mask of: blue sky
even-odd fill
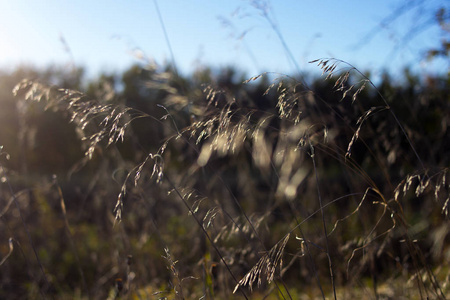
[[[103,71],[120,71],[139,61],[136,55],[140,53],[160,63],[172,59],[153,0],[88,0],[67,1],[63,0],[29,1],[21,0],[0,0],[0,68],[12,68],[19,64],[31,64],[41,67],[51,64],[69,65],[73,63],[85,67],[91,76]],[[449,7],[449,2],[426,0],[420,10],[411,12],[384,29],[379,26],[380,22],[406,1],[394,0],[360,1],[356,0],[339,1],[271,0],[270,5],[270,16],[277,26],[302,72],[318,69],[307,61],[324,57],[335,57],[349,62],[363,70],[370,70],[375,73],[385,69],[397,71],[407,64],[416,71],[446,72],[449,65],[441,62],[429,63],[422,59],[423,52],[431,46],[435,46],[442,35],[437,26],[432,26],[416,35],[406,43],[401,40],[409,28],[433,16],[432,8],[440,5]],[[289,60],[280,40],[267,21],[252,5],[252,1],[238,0],[156,0],[178,67],[184,74],[202,65],[218,67],[232,65],[252,76],[267,71],[291,74],[296,73],[296,67]],[[379,28],[369,41],[364,39],[374,28]]]

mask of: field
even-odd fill
[[[184,77],[172,66],[147,62],[131,67],[122,74],[105,74],[82,85],[83,70],[18,68],[15,72],[0,74],[0,146],[0,299],[427,299],[447,299],[450,294],[450,130],[450,76],[424,76],[406,71],[402,80],[396,80],[386,73],[378,84],[372,83],[370,75],[339,59],[325,58],[312,61],[323,73],[321,77],[266,73],[247,78],[232,68],[215,69],[201,68]]]

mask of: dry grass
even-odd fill
[[[116,221],[122,221],[127,212],[126,198],[145,199],[150,187],[160,189],[170,206],[177,207],[180,202],[194,221],[189,238],[204,240],[195,257],[210,256],[203,264],[203,292],[190,282],[202,281],[197,274],[181,275],[167,249],[165,258],[173,275],[172,285],[175,299],[184,299],[188,293],[219,298],[233,291],[245,298],[263,293],[286,299],[302,298],[292,282],[306,279],[320,291],[319,298],[346,297],[355,284],[365,287],[362,281],[371,278],[371,288],[367,286],[360,291],[368,298],[401,295],[397,290],[388,288],[384,269],[414,283],[410,288],[421,298],[444,298],[448,279],[438,279],[432,267],[435,261],[446,258],[447,245],[444,241],[448,233],[443,231],[448,221],[448,168],[426,168],[406,131],[385,98],[380,94],[380,105],[368,108],[357,100],[368,85],[377,92],[370,80],[350,65],[345,71],[338,73],[332,87],[342,94],[341,102],[351,98],[351,106],[339,104],[360,115],[343,115],[340,108],[297,80],[286,76],[275,79],[262,96],[276,96],[275,105],[270,109],[261,110],[258,103],[244,95],[240,98],[225,90],[216,88],[211,84],[203,88],[204,97],[189,99],[175,88],[168,88],[176,78],[166,76],[167,82],[161,82],[162,75],[146,85],[169,91],[160,106],[165,115],[158,118],[133,108],[94,100],[77,91],[56,88],[25,80],[16,87],[15,94],[29,102],[43,102],[46,109],[63,112],[74,125],[86,149],[83,164],[106,151],[118,151],[116,143],[138,140],[131,127],[138,119],[147,119],[156,123],[167,135],[156,151],[137,156],[143,158],[122,178],[122,185],[114,208]],[[403,175],[393,171],[394,161],[403,159],[395,152],[385,156],[384,151],[372,145],[384,137],[376,127],[376,117],[383,113],[393,117],[393,123],[415,157],[416,170]],[[405,201],[412,196],[419,199],[433,195],[436,207],[443,212],[436,225],[426,225],[435,231],[433,251],[425,250],[415,238],[422,230],[411,224],[410,211]],[[346,63],[336,60],[318,60],[319,65],[327,75],[325,80],[333,80],[338,65]],[[63,208],[66,230],[71,235],[67,216]],[[159,237],[164,241],[165,229],[157,228]],[[179,125],[194,115],[189,124],[183,128]],[[175,247],[179,257],[187,249]],[[259,80],[258,76],[247,80],[244,85]],[[354,83],[349,83],[356,76],[362,76]],[[129,292],[140,294],[143,288]],[[334,186],[345,182],[343,187]]]
[[[27,117],[40,110],[50,111],[66,118],[80,139],[84,155],[67,172],[73,186],[83,186],[78,190],[61,184],[58,177],[31,180],[24,161],[21,175],[1,164],[1,181],[10,185],[0,194],[9,198],[0,215],[9,243],[3,247],[0,265],[9,274],[0,281],[2,285],[11,284],[8,278],[28,276],[19,290],[23,298],[39,294],[42,298],[115,299],[348,299],[445,299],[450,291],[449,263],[450,259],[449,230],[450,182],[448,176],[448,113],[444,88],[408,95],[419,99],[402,107],[390,92],[402,89],[393,85],[377,88],[365,74],[346,62],[332,58],[315,60],[325,78],[307,83],[275,22],[265,1],[250,1],[251,5],[271,27],[297,70],[298,76],[264,73],[237,84],[232,81],[232,70],[221,80],[200,71],[189,80],[179,76],[175,64],[165,70],[150,62],[142,68],[132,68],[124,75],[125,89],[121,96],[110,82],[101,82],[90,96],[77,90],[51,86],[37,81],[23,80],[14,89],[21,115],[19,126],[24,153],[34,141],[26,135],[35,129]],[[428,115],[439,120],[434,129],[424,129]],[[42,229],[28,233],[29,226]],[[412,123],[410,111],[418,121]],[[8,289],[4,297],[15,293]]]

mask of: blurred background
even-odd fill
[[[182,73],[186,74],[201,66],[227,67],[231,66],[251,77],[263,72],[278,72],[286,74],[302,71],[318,70],[309,66],[308,62],[322,57],[336,57],[375,74],[385,70],[399,74],[405,68],[410,68],[415,72],[446,73],[449,61],[442,58],[435,61],[427,60],[430,49],[440,50],[448,40],[448,27],[445,23],[448,17],[448,4],[444,1],[379,1],[370,4],[353,1],[342,3],[327,1],[308,3],[300,1],[251,1],[235,0],[224,2],[194,0],[187,2],[176,0],[172,1],[153,1],[111,2],[107,1],[62,3],[58,1],[41,2],[17,1],[2,1],[0,16],[0,65],[10,70],[19,65],[30,65],[42,68],[51,65],[58,65],[83,67],[90,76],[95,76],[102,72],[121,72],[144,57],[155,60],[160,63],[175,62]]]
[[[448,293],[450,278],[448,171],[450,164],[450,92],[450,4],[446,1],[312,1],[126,1],[0,1],[0,274],[0,299],[60,298],[99,299],[125,297],[136,299],[182,298],[181,288],[194,298],[229,299],[235,285],[212,244],[216,245],[239,280],[268,250],[293,229],[286,251],[281,291],[266,283],[253,294],[255,298],[298,298],[306,293],[311,298],[332,293],[319,209],[316,192],[320,189],[328,210],[328,230],[339,224],[330,236],[340,296],[368,298],[416,295],[415,280],[422,275],[424,287]],[[275,155],[286,131],[303,140],[293,124],[302,125],[324,141],[314,144],[322,189],[316,183],[310,152],[288,139],[286,149],[292,150],[292,160],[269,160],[258,148]],[[225,132],[234,145],[225,150],[214,144],[223,124],[233,124]],[[123,141],[108,143],[108,133],[100,130],[106,121],[110,134],[127,127]],[[315,60],[329,57],[328,64],[336,66],[334,77],[325,79],[328,72]],[[354,143],[350,164],[346,159],[356,131],[365,139]],[[161,183],[154,179],[162,163],[153,154],[161,155],[165,177]],[[116,221],[118,194],[123,203],[122,222]],[[280,98],[307,100],[284,106]],[[134,109],[126,116],[117,113],[126,107]],[[306,256],[305,241],[311,241],[312,249]],[[214,243],[206,239],[203,228],[213,237]],[[435,271],[437,287],[427,270]],[[197,215],[204,225],[199,227],[192,215]],[[246,84],[244,80],[268,72]],[[222,119],[227,108],[234,113]],[[237,128],[245,128],[246,133],[240,136]],[[139,172],[139,185],[132,184]]]

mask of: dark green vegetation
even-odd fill
[[[122,284],[120,296],[126,299],[190,298],[251,298],[298,299],[302,297],[364,297],[444,298],[449,292],[449,180],[450,136],[449,78],[428,78],[422,81],[410,74],[397,86],[387,74],[375,90],[366,77],[339,60],[316,61],[326,73],[307,86],[297,79],[286,76],[274,79],[264,75],[245,83],[231,68],[215,73],[207,69],[200,70],[188,77],[177,76],[167,68],[153,66],[133,67],[120,76],[104,76],[81,87],[82,72],[32,71],[24,69],[2,75],[0,140],[3,147],[1,159],[1,247],[0,298],[114,298]],[[15,84],[23,78],[36,78],[21,82],[11,94]]]

